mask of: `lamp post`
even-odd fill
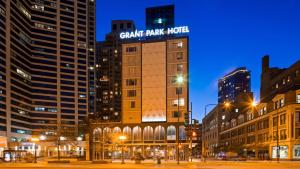
[[[120,135],[122,136],[119,136],[119,140],[120,140],[122,144],[122,148],[121,152],[122,150],[121,156],[121,160],[122,160],[121,164],[125,164],[124,159],[124,141],[128,138],[124,135]]]
[[[182,91],[182,87],[180,91],[180,86],[182,85],[184,81],[184,77],[182,75],[178,75],[180,76],[177,76],[176,81],[177,85],[176,92],[178,97],[177,104],[177,109],[178,107],[177,114],[177,136],[176,134],[177,138],[177,164],[179,164],[179,150],[180,146],[179,139],[180,139],[179,137],[179,133],[180,117],[180,94]]]
[[[31,141],[34,142],[34,159],[33,163],[37,163],[37,147],[36,143],[39,142],[39,138],[31,138]]]

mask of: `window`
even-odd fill
[[[178,103],[179,102],[179,107],[180,106],[184,106],[184,98],[183,98],[179,99],[180,100],[178,101],[179,100],[177,99],[175,100],[173,100],[173,106],[178,106]]]
[[[300,103],[300,94],[297,94],[296,99],[296,103]]]
[[[0,15],[1,13],[4,17],[5,13],[5,10],[1,8],[0,9]]]
[[[23,70],[17,69],[17,73],[22,77],[28,80],[31,80],[31,76],[27,73],[26,74]]]
[[[182,88],[181,87],[177,87],[176,90],[176,95],[181,94],[182,94]]]
[[[280,99],[280,105],[278,106],[283,107],[284,105],[284,99]]]
[[[182,52],[178,52],[177,54],[176,52],[176,59],[178,60],[182,60],[183,58],[183,53]]]
[[[136,86],[137,84],[137,79],[127,79],[126,81],[126,85],[129,86]]]
[[[131,101],[130,104],[130,108],[135,108],[135,101]]]
[[[286,124],[286,114],[282,114],[284,115],[280,115],[280,125],[282,125]]]
[[[278,124],[278,117],[273,117],[273,127],[277,126]]]
[[[247,121],[249,121],[253,119],[254,118],[254,114],[252,113],[248,113],[246,117]]]
[[[183,48],[183,42],[179,42],[178,44],[177,42],[177,48]]]
[[[31,15],[27,9],[26,9],[18,0],[17,5],[19,9],[20,11],[21,9],[21,11],[27,18],[31,19]]]
[[[43,107],[35,107],[35,111],[45,111],[45,108]]]
[[[113,24],[113,30],[117,30],[117,25],[115,24]]]
[[[36,5],[32,5],[32,9],[39,10],[40,11],[44,11],[44,6],[40,4],[34,4]]]
[[[181,112],[175,111],[172,113],[173,118],[177,118],[180,117],[181,114],[179,113]]]
[[[300,123],[300,112],[296,112],[295,115],[296,113],[296,117],[295,121],[298,123]]]
[[[182,72],[183,70],[183,65],[181,64],[177,64],[177,70],[178,72]]]
[[[295,133],[296,138],[300,138],[300,128],[296,128]]]
[[[132,52],[136,52],[137,48],[136,50],[136,47],[127,47],[126,50],[127,53]]]
[[[284,130],[280,130],[280,140],[285,140],[287,137],[286,133],[286,129],[282,129]]]
[[[135,97],[136,95],[136,90],[128,90],[127,93],[127,97]]]

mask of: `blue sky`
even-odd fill
[[[202,118],[204,113],[204,105],[217,102],[217,79],[237,67],[241,66],[245,66],[251,71],[252,77],[252,90],[255,94],[255,98],[259,100],[259,92],[261,65],[261,57],[266,54],[270,54],[270,65],[278,67],[287,67],[300,59],[300,0],[109,0],[96,0],[97,4],[97,13],[96,24],[97,40],[103,40],[105,36],[110,30],[111,20],[118,19],[134,19],[137,29],[145,29],[145,8],[147,7],[171,4],[175,4],[175,25],[188,25],[190,29],[190,99],[193,103],[193,112],[198,119]]]

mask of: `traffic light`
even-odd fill
[[[184,124],[186,128],[189,124],[189,113],[185,113],[184,116]]]

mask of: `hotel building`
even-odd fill
[[[176,150],[178,142],[180,149],[180,160],[187,159],[188,143],[186,137],[186,132],[184,124],[184,114],[188,113],[189,102],[188,85],[188,37],[173,37],[156,40],[150,40],[122,43],[122,119],[120,123],[114,123],[98,124],[94,132],[94,138],[95,150],[94,154],[96,159],[109,158],[112,156],[115,158],[120,157],[118,147],[114,147],[118,141],[117,136],[122,133],[128,137],[124,142],[125,147],[125,158],[131,158],[139,151],[145,158],[151,158],[159,156],[171,160],[176,160]],[[181,75],[185,79],[181,85],[176,83],[176,78]],[[179,113],[178,110],[178,103],[179,105]],[[176,132],[179,131],[179,136]]]
[[[94,85],[94,74],[95,27],[95,2],[92,0],[79,0],[75,1],[67,0],[54,1],[50,0],[43,0],[39,1],[31,0],[5,0],[0,2],[0,54],[0,122],[0,134],[4,144],[0,146],[3,149],[11,148],[32,151],[33,145],[30,141],[30,137],[38,137],[41,135],[45,135],[43,143],[51,140],[51,135],[55,135],[62,130],[68,131],[64,136],[70,135],[75,136],[79,136],[78,129],[79,121],[85,118],[89,110],[89,97],[92,98]],[[93,106],[91,106],[89,111],[93,111]],[[62,151],[71,151],[66,149]]]

